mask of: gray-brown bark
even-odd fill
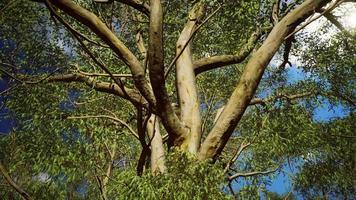
[[[162,120],[162,122],[167,131],[170,136],[170,141],[175,143],[175,145],[179,145],[182,141],[183,134],[186,134],[186,128],[182,126],[171,105],[165,85],[164,69],[163,42],[163,19],[162,6],[160,0],[150,0],[150,6],[151,10],[149,31],[148,60],[149,64],[148,65],[150,79],[154,94],[156,98],[159,103],[156,107],[158,115]]]
[[[308,0],[285,16],[279,23],[275,25],[271,32],[260,48],[254,53],[248,62],[233,93],[225,106],[223,111],[201,147],[198,157],[202,160],[210,158],[216,159],[223,149],[231,135],[244,113],[254,95],[266,67],[273,56],[284,41],[286,36],[292,32],[296,27],[308,17],[313,14],[316,10],[321,8],[329,2],[325,0]]]

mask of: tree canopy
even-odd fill
[[[256,1],[202,0],[188,1],[164,0],[4,0],[0,2],[0,85],[7,85],[0,93],[1,107],[0,120],[13,120],[10,133],[0,133],[0,195],[8,199],[171,199],[295,199],[300,196],[309,199],[356,199],[356,148],[355,121],[356,33],[354,28],[347,28],[340,19],[356,4],[354,0],[260,0]],[[271,180],[279,174],[289,174],[292,185],[291,191],[281,196],[268,190]],[[317,119],[317,110],[322,106],[342,109],[342,116],[322,121]],[[314,32],[304,31],[308,24],[320,24]],[[294,78],[300,72],[301,78]]]

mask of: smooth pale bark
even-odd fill
[[[178,56],[180,52],[183,51],[179,57],[176,62],[176,75],[177,87],[180,110],[180,119],[187,128],[189,129],[188,134],[185,139],[181,146],[181,148],[193,154],[196,154],[200,145],[201,135],[201,125],[200,106],[200,102],[198,96],[196,82],[196,78],[194,70],[191,47],[191,41],[184,50],[183,49],[190,38],[193,32],[202,18],[204,14],[204,5],[201,3],[197,3],[190,12],[188,21],[180,35],[176,45],[176,53]]]
[[[144,69],[142,68],[141,64],[134,54],[125,46],[123,42],[119,40],[116,36],[96,15],[70,0],[50,0],[51,3],[69,15],[73,17],[88,27],[100,38],[107,43],[110,47],[130,68],[133,78],[135,85],[137,88],[151,105],[155,105],[156,101],[154,97],[147,81],[145,77]]]
[[[159,127],[159,119],[156,115],[151,115],[150,119],[148,120],[147,127],[147,132],[149,137],[151,149],[151,157],[150,155],[151,163],[151,170],[153,174],[163,173],[166,171],[165,160],[165,152],[163,144],[163,142]]]
[[[148,63],[149,75],[154,94],[157,100],[158,104],[156,105],[157,113],[162,120],[162,123],[167,131],[169,135],[169,139],[170,145],[174,145],[178,146],[182,143],[184,136],[187,132],[187,130],[181,123],[179,119],[175,113],[173,108],[170,102],[169,97],[167,91],[165,87],[164,66],[163,45],[163,19],[162,6],[160,0],[151,0],[150,3],[150,17],[149,34],[148,57]]]
[[[266,67],[276,52],[284,41],[286,36],[292,32],[296,27],[298,25],[311,15],[317,10],[321,8],[329,2],[329,0],[307,0],[288,14],[277,24],[274,27],[262,45],[252,56],[246,66],[234,91],[216,122],[200,149],[198,159],[203,160],[211,158],[215,160],[222,151],[253,97]]]

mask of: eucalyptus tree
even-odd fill
[[[1,139],[1,147],[4,155],[2,168],[10,185],[25,198],[31,195],[52,198],[59,194],[71,198],[99,198],[106,199],[130,197],[161,198],[223,198],[224,193],[236,193],[234,181],[244,177],[252,184],[238,191],[240,196],[259,195],[269,181],[261,176],[278,172],[286,161],[300,163],[300,159],[312,155],[321,155],[319,160],[329,159],[329,144],[320,133],[324,124],[313,120],[313,112],[323,99],[346,108],[351,119],[344,124],[330,124],[351,130],[355,100],[353,96],[355,71],[355,39],[353,30],[346,30],[332,11],[355,1],[335,0],[311,0],[287,2],[270,0],[246,1],[204,0],[198,1],[82,0],[1,1],[1,73],[10,86],[2,93],[4,104],[9,110],[6,116],[16,120],[13,131]],[[324,17],[341,32],[326,39],[316,36],[305,36],[299,32],[320,17]],[[291,82],[287,73],[289,68],[293,68],[289,58],[292,53],[301,58],[303,71],[308,75],[301,80]],[[335,182],[335,187],[343,191],[354,184],[352,180],[343,185]],[[343,146],[343,138],[335,131],[337,143],[332,145]],[[140,176],[149,169],[153,173],[140,178],[132,173],[132,168],[136,168],[136,174]],[[308,185],[312,181],[300,181],[298,186]],[[50,193],[41,194],[45,187],[51,188]],[[280,61],[281,65],[271,64],[273,58]],[[319,159],[303,159],[309,164]],[[307,167],[301,177],[310,174]],[[321,31],[328,31],[331,26],[324,26]],[[344,159],[350,164],[354,159]],[[221,188],[221,183],[226,183],[226,188]],[[351,172],[356,166],[351,164]]]

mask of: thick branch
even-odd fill
[[[28,200],[32,200],[32,199],[28,193],[18,185],[15,182],[10,176],[6,170],[3,164],[0,161],[0,172],[4,177],[11,187],[16,190],[19,194],[20,195],[25,199]]]
[[[150,14],[150,8],[148,4],[144,2],[137,0],[115,0],[117,1],[124,4],[128,5],[137,10],[141,12],[147,16],[151,15]]]
[[[153,174],[164,173],[165,173],[166,169],[165,162],[165,152],[163,144],[162,136],[160,132],[159,125],[159,121],[160,121],[157,116],[153,115],[152,114],[150,118],[148,121],[146,129],[150,140],[151,152],[151,170]]]
[[[198,25],[201,21],[204,16],[205,10],[205,5],[200,2],[195,4],[191,11],[190,10],[188,19],[178,39],[176,46],[176,78],[178,95],[180,110],[180,119],[189,130],[189,133],[181,146],[182,149],[187,149],[191,154],[196,154],[200,145],[201,135],[201,124],[200,107],[200,103],[198,95],[196,81],[196,77],[194,72],[194,68],[192,56],[191,40],[194,32]]]
[[[194,70],[196,75],[197,75],[206,71],[222,67],[229,65],[236,64],[243,62],[250,54],[251,52],[254,48],[258,39],[259,39],[262,34],[261,30],[259,29],[252,34],[248,41],[238,53],[234,55],[228,55],[214,56],[206,58],[203,58],[194,62]]]
[[[206,23],[220,10],[221,6],[220,6],[212,13],[193,30],[190,35],[189,38],[185,39],[185,43],[179,45],[181,46],[175,57],[172,61],[168,67],[168,69],[165,75],[166,79],[167,78],[174,65],[187,47],[189,46],[190,42],[194,37],[200,28]],[[194,20],[192,21],[197,21],[195,20]]]
[[[210,158],[216,159],[225,146],[235,128],[238,124],[256,91],[263,74],[266,67],[285,39],[287,35],[293,32],[296,27],[307,18],[313,14],[314,14],[315,10],[319,9],[326,5],[329,1],[323,0],[307,0],[298,7],[283,17],[279,23],[275,25],[271,32],[261,46],[252,56],[247,64],[233,93],[227,103],[223,111],[201,147],[198,158],[202,160]]]
[[[167,91],[165,87],[164,67],[163,42],[163,17],[162,8],[160,0],[151,0],[150,3],[151,11],[149,31],[149,38],[148,55],[149,67],[148,65],[150,79],[154,94],[158,102],[157,109],[159,116],[162,120],[162,122],[167,131],[170,135],[171,139],[180,138],[184,134],[186,130],[181,124],[172,107],[169,98]]]
[[[135,85],[142,94],[150,104],[155,105],[155,100],[151,90],[145,78],[144,70],[141,65],[139,61],[131,51],[126,47],[122,41],[120,41],[110,29],[94,14],[70,0],[50,0],[50,2],[62,10],[69,15],[73,17],[83,24],[87,26],[109,45],[114,52],[129,66],[134,79]]]

